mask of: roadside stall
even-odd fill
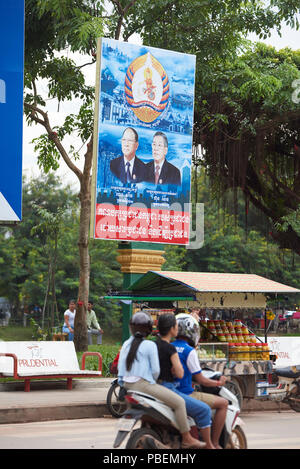
[[[216,370],[229,377],[228,386],[238,397],[241,405],[244,398],[259,398],[264,396],[264,385],[268,379],[268,375],[272,373],[274,356],[267,343],[267,298],[281,294],[289,295],[300,292],[296,289],[253,274],[238,274],[195,272],[149,271],[132,284],[127,292],[123,292],[106,298],[132,301],[133,313],[142,310],[150,313],[156,325],[158,315],[171,311],[175,313],[184,312],[194,315],[199,321],[201,333],[200,341],[197,348],[200,361],[203,368],[207,367]],[[255,335],[247,325],[247,320],[259,310],[264,316],[264,340]]]

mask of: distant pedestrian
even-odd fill
[[[101,328],[97,320],[97,318],[94,310],[92,310],[93,306],[93,302],[89,299],[87,312],[86,317],[86,319],[88,331],[88,345],[92,345],[93,341],[92,340],[92,335],[96,335],[97,337],[97,345],[101,345],[102,343],[102,336],[104,331]]]
[[[5,318],[4,325],[7,326],[9,325],[10,317],[11,319],[11,314],[9,310],[7,309],[5,313]]]
[[[39,318],[42,312],[42,310],[39,305],[35,304],[32,310],[32,316],[33,314],[36,319],[40,319]]]
[[[4,326],[5,324],[4,325],[5,319],[5,314],[1,308],[0,310],[0,326]]]
[[[74,339],[74,324],[76,312],[76,305],[75,300],[70,300],[69,303],[69,307],[64,313],[64,324],[62,330],[63,333],[68,333],[68,337],[69,341],[73,341]]]
[[[24,307],[23,320],[23,326],[26,327],[27,327],[27,319],[32,317],[31,313],[28,308],[27,306]]]

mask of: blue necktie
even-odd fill
[[[127,169],[126,167],[126,181],[127,183],[131,182],[131,178],[130,171],[129,166],[130,168],[130,164],[128,161],[126,164]]]

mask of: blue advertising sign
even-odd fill
[[[93,225],[93,237],[100,239],[130,240],[185,245],[189,243],[191,170],[195,71],[196,57],[192,55],[140,45],[136,45],[105,38],[101,42],[99,50],[98,86],[99,90],[96,104],[97,116],[97,125],[95,129],[94,160],[94,203],[92,207]]]
[[[24,47],[24,0],[15,0],[11,2],[1,0],[0,5],[0,123],[1,129],[0,152],[0,223],[21,221],[22,213],[22,149],[23,127],[23,91]]]

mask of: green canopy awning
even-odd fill
[[[254,274],[217,273],[203,272],[185,272],[163,271],[149,271],[128,287],[133,293],[150,292],[157,294],[164,294],[169,295],[174,294],[186,296],[190,295],[194,295],[198,292],[217,292],[262,293],[282,293],[286,294],[293,293],[300,293],[300,290],[268,279]]]
[[[154,296],[149,294],[147,297],[147,295],[143,296],[129,295],[120,295],[104,296],[103,299],[113,299],[123,301],[121,300],[143,301],[178,301],[193,300],[195,296],[180,296],[176,295],[172,296],[158,296],[160,295]]]

